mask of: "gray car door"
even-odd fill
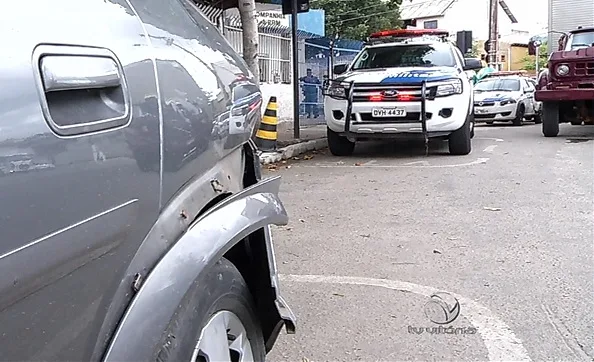
[[[125,308],[126,298],[112,300],[121,281],[132,280],[133,276],[125,275],[127,265],[158,215],[160,190],[160,121],[154,66],[143,26],[125,0],[55,0],[34,2],[14,1],[0,17],[0,32],[3,36],[3,54],[0,60],[0,248],[0,358],[7,361],[82,361],[95,360],[100,357],[121,315],[110,311]]]
[[[259,114],[261,99],[258,86],[245,76],[249,73],[244,63],[212,24],[202,16],[188,0],[130,0],[145,25],[156,55],[157,70],[163,115],[163,190],[162,199],[164,206],[191,179],[204,173],[249,138]],[[245,87],[249,96],[235,102],[232,95],[234,87]],[[236,121],[239,116],[249,124],[229,132],[229,120]],[[257,112],[249,111],[257,108]]]

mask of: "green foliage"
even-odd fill
[[[310,4],[311,8],[325,9],[325,20],[326,24],[325,29],[327,37],[333,37],[338,34],[340,38],[356,40],[365,40],[369,34],[377,31],[401,28],[402,24],[400,20],[399,7],[403,0],[312,0]]]
[[[484,42],[479,40],[473,40],[472,46],[472,50],[470,54],[469,53],[470,56],[475,58],[479,58],[483,51],[483,48]]]
[[[539,48],[539,69],[543,69],[547,66],[548,58],[547,44],[543,43]],[[525,57],[521,60],[523,64],[523,69],[526,70],[532,71],[536,69],[536,57],[530,55]]]

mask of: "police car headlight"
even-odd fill
[[[518,102],[514,99],[505,99],[507,100],[502,100],[500,103],[501,107],[502,106],[510,104],[514,104]]]
[[[336,82],[335,82],[330,84],[330,85],[326,90],[324,94],[331,97],[335,98],[346,99],[347,97],[346,91],[348,84]]]
[[[462,83],[460,79],[454,79],[456,80],[446,81],[448,82],[439,83],[437,86],[436,96],[445,96],[457,94],[461,94],[462,92]]]

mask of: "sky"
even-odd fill
[[[510,24],[512,23],[500,7],[499,9],[499,20],[500,34],[503,37],[511,33],[512,29],[519,30],[529,31],[531,36],[546,32],[548,17],[548,0],[506,0],[507,5],[518,20],[518,24]],[[468,29],[473,31],[473,35],[480,38],[486,38],[488,30],[488,0],[457,0],[460,4],[451,8],[460,13],[455,15]],[[476,14],[471,17],[465,16],[469,10]]]

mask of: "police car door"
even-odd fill
[[[535,106],[534,102],[535,102],[534,98],[535,88],[525,79],[521,79],[521,86],[524,93],[525,99],[525,104],[526,114],[534,114],[535,112]]]

